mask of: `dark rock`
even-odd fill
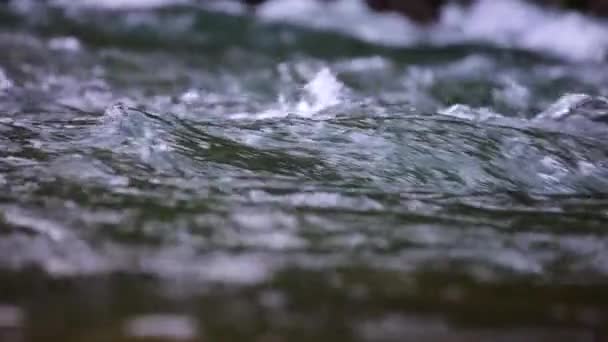
[[[400,13],[413,19],[420,22],[429,22],[437,18],[442,5],[448,2],[470,3],[475,0],[360,0],[366,2],[368,6],[374,10],[385,12],[390,11]],[[599,16],[608,16],[608,0],[529,0],[529,1],[549,6],[575,10]],[[240,0],[248,5],[258,5],[266,1],[264,0]],[[334,0],[317,0],[328,2]],[[312,0],[301,0],[304,1],[314,1]]]
[[[243,0],[241,1],[247,4],[247,5],[251,5],[253,6],[261,4],[267,0]]]
[[[555,7],[568,9],[575,10],[599,16],[608,16],[608,0],[531,0],[531,1],[544,5]]]
[[[415,20],[423,22],[427,22],[437,18],[439,11],[445,0],[428,0],[424,1],[412,0],[365,0],[369,7],[377,11],[394,11],[405,15]]]
[[[589,9],[591,13],[602,16],[608,16],[608,0],[593,0],[595,1],[590,1]]]

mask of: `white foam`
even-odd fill
[[[296,110],[303,115],[313,115],[323,110],[341,103],[341,98],[344,88],[344,86],[328,68],[322,68],[315,76],[304,88],[305,95],[296,106]]]
[[[277,107],[274,107],[253,116],[257,119],[267,119],[285,117],[289,115],[294,115],[309,118],[318,117],[323,111],[342,103],[346,90],[344,84],[340,82],[329,68],[325,67],[318,71],[315,75],[303,88],[299,100],[291,102],[280,94]],[[234,119],[251,118],[251,115],[244,113],[239,113],[231,116]]]
[[[68,6],[76,6],[100,8],[117,9],[143,9],[156,8],[166,6],[191,3],[191,0],[80,0],[76,1],[72,0],[56,0],[52,2],[57,5]]]
[[[460,42],[474,40],[509,47],[521,48],[548,53],[576,61],[593,60],[598,61],[605,58],[608,47],[608,26],[604,23],[574,12],[564,12],[542,8],[521,0],[479,0],[468,8],[451,5],[444,7],[439,24],[433,35],[434,41],[438,43]]]
[[[536,116],[536,120],[544,120],[548,119],[553,120],[557,120],[561,119],[570,114],[573,109],[583,103],[588,101],[592,99],[592,97],[588,95],[584,94],[565,94],[543,112]]]
[[[72,52],[81,50],[81,43],[77,38],[69,36],[65,37],[55,37],[50,39],[48,43],[49,48],[53,50],[73,51]]]
[[[285,22],[318,29],[332,30],[347,34],[369,42],[399,46],[411,44],[419,40],[422,30],[405,17],[395,13],[386,13],[382,14],[370,11],[363,1],[343,0],[337,0],[326,3],[322,1],[280,0],[270,0],[262,5],[257,12],[258,16],[264,20],[276,22]]]
[[[469,106],[461,104],[456,104],[438,111],[438,115],[439,114],[456,118],[475,121],[486,121],[491,119],[502,118],[500,114],[496,113],[490,109],[485,107],[479,108],[473,108]]]
[[[602,61],[608,53],[608,25],[601,21],[578,13],[547,9],[521,0],[480,0],[467,7],[453,4],[444,6],[437,24],[427,27],[418,26],[410,20],[396,13],[376,13],[367,8],[362,1],[338,0],[327,3],[320,1],[282,0],[271,0],[260,7],[257,13],[260,18],[266,21],[291,23],[296,25],[339,32],[373,43],[394,46],[408,46],[428,42],[440,46],[453,44],[479,42],[503,47],[518,48],[540,52],[575,61]]]
[[[606,120],[608,117],[608,98],[600,96],[593,96],[585,94],[565,94],[545,110],[534,117],[531,121],[531,123],[541,128],[553,131],[563,131],[576,135],[602,137],[605,136],[607,127]]]
[[[451,3],[442,8],[439,21],[435,25],[421,26],[398,13],[380,13],[370,10],[363,1],[347,0],[322,1],[284,0],[269,0],[258,7],[256,14],[260,19],[269,22],[282,22],[322,30],[338,32],[372,43],[400,47],[428,43],[440,46],[455,44],[477,42],[503,47],[518,48],[540,52],[575,61],[602,61],[608,56],[608,23],[579,13],[544,8],[523,0],[478,0],[468,7]],[[193,0],[53,0],[54,5],[114,9],[150,9],[174,5],[200,3]],[[215,0],[199,4],[208,10],[240,15],[247,13],[246,7],[236,1]],[[19,5],[22,1],[15,1],[18,6],[28,8],[32,6]]]

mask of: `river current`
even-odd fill
[[[608,23],[578,14],[543,9],[518,1],[482,1],[468,8],[446,6],[437,24],[423,27],[397,15],[372,13],[354,1],[340,0],[327,5],[296,0],[270,1],[253,12],[229,1],[101,1],[0,1],[0,341],[129,341],[157,337],[173,340],[236,341],[600,341],[607,337],[608,301]]]

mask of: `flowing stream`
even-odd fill
[[[206,341],[602,341],[608,334],[608,22],[578,14],[541,9],[517,0],[483,0],[469,8],[447,5],[437,23],[423,28],[398,15],[372,13],[353,0],[342,0],[326,5],[298,0],[271,0],[253,13],[231,1],[109,1],[0,1],[0,341],[131,341],[153,338]]]

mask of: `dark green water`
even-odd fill
[[[573,62],[542,53],[466,42],[443,45],[416,44],[406,47],[385,47],[337,34],[183,6],[149,10],[87,10],[39,5],[23,11],[0,2],[0,341],[145,341],[147,336],[172,335],[168,340],[239,341],[602,341],[608,337],[608,100],[608,71],[604,62],[591,60]]]

